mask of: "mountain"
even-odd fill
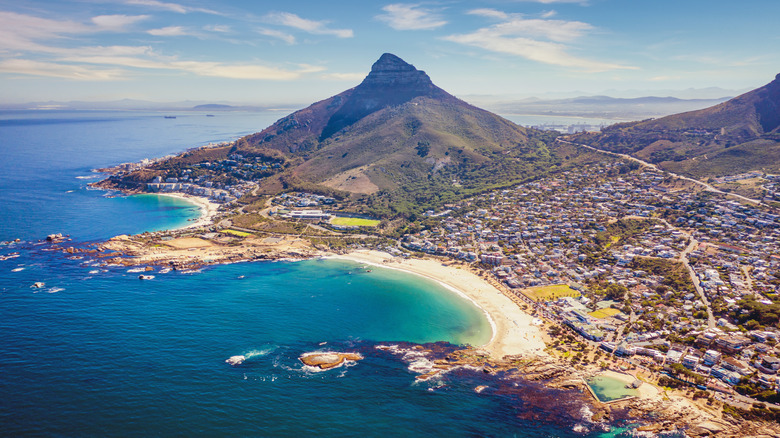
[[[753,170],[760,170],[773,173],[780,172],[780,73],[775,80],[764,86],[709,108],[638,122],[620,124],[605,128],[598,134],[589,133],[576,136],[577,141],[615,152],[626,153],[656,163],[665,169],[698,178],[730,175]]]
[[[200,104],[202,105],[197,105],[191,108],[196,111],[225,111],[234,110],[238,108],[231,105],[219,104]]]
[[[130,99],[109,101],[54,101],[19,103],[0,103],[0,110],[50,110],[73,111],[217,111],[221,110],[228,111],[257,111],[266,110],[270,106],[259,106],[240,104],[217,104],[208,102],[192,101],[166,102],[158,102]],[[297,107],[296,103],[280,103],[280,105]]]
[[[275,194],[285,191],[307,191],[338,197],[349,210],[389,218],[401,217],[414,218],[424,212],[481,192],[514,185],[591,160],[604,158],[595,153],[554,141],[558,133],[524,128],[501,117],[460,100],[433,84],[428,75],[394,55],[385,53],[374,63],[368,76],[357,86],[286,116],[260,132],[243,137],[229,146],[196,149],[138,171],[112,178],[104,185],[141,191],[153,177],[175,177],[188,168],[191,175],[200,177],[206,174],[200,163],[218,162],[227,158],[274,164],[260,173],[252,173],[253,166],[211,172],[210,179],[221,184],[234,184],[247,177],[258,182],[256,195]]]
[[[235,151],[249,155],[271,150],[284,155],[290,164],[278,177],[262,180],[261,189],[269,193],[294,188],[338,191],[345,195],[363,195],[367,210],[387,214],[405,214],[423,207],[448,202],[488,187],[504,186],[547,172],[560,164],[560,159],[547,146],[555,134],[526,129],[496,115],[463,102],[433,84],[428,75],[394,55],[385,53],[374,63],[368,76],[357,86],[287,116],[262,131],[239,140]]]
[[[485,104],[485,108],[495,111],[501,114],[520,114],[619,119],[636,120],[662,116],[705,108],[726,101],[730,97],[725,97],[713,99],[683,99],[669,96],[665,97],[651,96],[628,98],[618,98],[609,96],[597,95],[552,100],[530,99],[494,102]]]

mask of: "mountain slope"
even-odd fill
[[[293,187],[325,187],[363,195],[379,193],[392,199],[386,205],[404,197],[411,204],[435,191],[441,199],[454,199],[467,192],[490,186],[508,184],[546,172],[557,160],[546,146],[554,135],[520,127],[494,114],[467,104],[434,85],[428,76],[394,55],[384,54],[372,67],[371,72],[360,85],[289,115],[262,131],[240,140],[238,150],[250,153],[258,148],[278,150],[297,163],[275,178],[264,181],[262,188],[268,192]]]
[[[226,187],[252,179],[258,183],[257,194],[276,194],[282,191],[300,190],[332,195],[343,199],[351,210],[386,217],[414,217],[423,212],[483,191],[514,185],[589,159],[589,153],[571,150],[554,141],[556,133],[523,128],[494,114],[463,102],[433,84],[427,75],[394,55],[384,54],[374,63],[368,76],[357,86],[288,115],[262,131],[242,138],[231,144],[217,148],[201,148],[112,179],[108,185],[142,190],[153,177],[165,179],[183,175],[215,181]],[[246,160],[267,165],[246,164]]]
[[[578,141],[616,152],[627,153],[658,164],[665,169],[699,178],[740,173],[751,170],[780,171],[780,74],[773,81],[764,86],[712,107],[647,121],[616,125],[606,128],[599,134],[585,134],[577,136]]]

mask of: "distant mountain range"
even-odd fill
[[[607,128],[598,134],[581,134],[575,137],[577,141],[615,152],[627,153],[658,164],[668,170],[698,178],[729,175],[755,170],[776,173],[780,172],[780,74],[774,80],[766,85],[719,104],[704,109],[677,114],[661,118],[616,125]]]
[[[465,96],[463,100],[499,114],[524,114],[558,116],[593,117],[621,120],[639,120],[651,117],[656,117],[704,108],[725,101],[728,97],[697,99],[679,97],[691,93],[684,90],[674,97],[663,97],[647,96],[626,98],[603,95],[555,99],[529,97]],[[14,104],[0,103],[0,110],[60,110],[83,111],[115,110],[144,111],[258,111],[283,108],[301,108],[305,106],[305,102],[293,102],[257,105],[244,103],[195,101],[159,102],[131,99],[124,99],[112,101],[49,101]],[[727,93],[725,89],[716,91]],[[708,94],[717,92],[713,89]]]
[[[19,104],[0,104],[0,110],[60,110],[83,111],[97,111],[101,110],[114,111],[202,111],[255,111],[268,109],[272,108],[268,106],[217,103],[194,101],[168,102],[158,102],[130,99],[111,101],[76,101],[60,102],[56,101],[34,102]]]
[[[531,98],[522,100],[487,103],[483,106],[500,114],[515,114],[561,116],[600,118],[612,119],[637,120],[700,109],[726,101],[730,97],[721,97],[713,99],[683,99],[669,96],[665,97],[649,96],[633,98],[618,98],[607,96],[581,96],[572,98],[545,100]]]

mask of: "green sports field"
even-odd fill
[[[357,218],[339,217],[335,217],[331,219],[330,223],[334,225],[347,226],[356,226],[373,227],[377,226],[381,222],[378,220],[376,220]]]
[[[542,301],[542,302],[546,301],[555,300],[562,297],[579,297],[581,294],[577,291],[564,284],[560,284],[558,285],[551,285],[527,288],[522,291],[528,297],[537,302]]]

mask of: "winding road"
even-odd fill
[[[661,172],[664,172],[676,178],[691,182],[701,186],[707,191],[737,198],[747,202],[759,205],[766,205],[759,200],[750,198],[740,195],[723,191],[707,183],[695,179],[670,172],[660,168],[656,165],[626,154],[622,154],[599,149],[588,145],[567,141],[557,137],[556,141],[568,144],[583,147],[598,152],[634,161],[640,164],[651,168]]]

